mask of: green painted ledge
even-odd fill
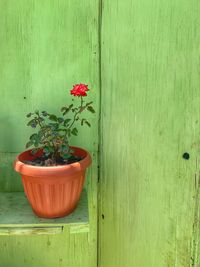
[[[87,192],[84,190],[82,193],[81,198],[75,211],[66,217],[54,219],[45,219],[37,217],[33,212],[25,196],[24,192],[0,193],[0,235],[21,235],[38,234],[36,235],[45,234],[57,234],[63,232],[64,227],[70,227],[70,233],[89,232],[89,224],[88,207]]]

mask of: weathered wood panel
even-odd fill
[[[100,246],[99,255],[101,267],[177,267],[200,266],[197,250],[199,236],[197,235],[199,206],[198,192],[199,188],[199,173],[200,103],[200,2],[196,0],[175,0],[171,1],[145,0],[137,0],[111,1],[103,1],[102,36],[102,99],[101,182],[100,196],[101,200],[100,215]],[[191,157],[187,161],[182,156],[186,151]]]
[[[71,234],[67,228],[62,233],[51,235],[41,235],[9,236],[0,238],[1,244],[0,254],[1,256],[0,267],[13,267],[30,266],[37,267],[35,266],[48,267],[46,266],[55,267],[76,266],[81,267],[96,266],[91,258],[95,256],[91,253],[88,258],[88,248],[90,245],[89,239],[89,234],[85,233]]]
[[[22,187],[18,175],[14,173],[11,163],[16,153],[21,152],[29,135],[30,131],[26,125],[25,115],[31,110],[44,109],[55,112],[64,104],[70,102],[71,98],[69,91],[72,85],[78,82],[88,83],[91,90],[91,97],[98,115],[99,92],[98,33],[98,0],[87,0],[83,1],[75,0],[64,1],[64,0],[43,1],[29,0],[9,1],[1,0],[0,5],[0,136],[0,191],[21,191]],[[97,162],[98,116],[88,115],[92,125],[91,129],[80,129],[79,140],[72,139],[71,144],[85,147],[93,154],[93,165],[88,174],[86,184],[88,190],[90,223],[89,233],[71,234],[77,230],[67,228],[63,234],[47,236],[5,237],[0,237],[0,267],[21,266],[47,266],[51,267],[64,266],[76,267],[81,266],[96,266],[96,227],[97,193],[96,185],[97,179]]]

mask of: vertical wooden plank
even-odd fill
[[[27,122],[26,115],[29,111],[39,109],[45,109],[59,114],[59,108],[66,104],[70,103],[72,98],[69,91],[75,83],[82,82],[87,83],[91,89],[90,96],[98,113],[99,92],[98,91],[99,76],[98,67],[98,1],[71,1],[55,0],[50,3],[47,0],[40,2],[32,0],[28,2],[23,0],[20,0],[15,3],[10,0],[8,1],[1,1],[0,5],[0,88],[1,92],[0,119],[0,152],[5,153],[22,152],[25,148],[25,144],[31,131],[26,125]],[[80,133],[78,140],[72,138],[71,144],[78,145],[95,152],[97,151],[98,117],[88,113],[87,118],[91,121],[92,129],[79,127]],[[7,186],[6,190],[10,191]]]
[[[195,251],[198,244],[199,236],[195,233],[198,228],[199,199],[198,195],[199,185],[199,170],[198,157],[199,153],[200,93],[200,60],[200,51],[199,47],[200,39],[200,2],[196,0],[189,1],[185,0],[161,1],[154,0],[146,1],[131,0],[117,1],[103,1],[102,36],[102,110],[101,185],[100,194],[101,200],[100,217],[100,249],[99,254],[101,267],[173,267],[199,266],[198,255]],[[186,151],[190,156],[189,161],[182,157]]]
[[[30,133],[26,123],[25,115],[31,110],[46,109],[52,112],[58,112],[58,108],[72,100],[69,91],[72,85],[79,82],[87,83],[91,89],[90,96],[94,103],[97,116],[87,115],[92,125],[91,129],[80,129],[79,140],[72,139],[71,144],[87,148],[93,154],[93,165],[88,173],[86,185],[88,190],[90,222],[90,232],[78,234],[71,236],[67,231],[60,237],[53,236],[49,237],[18,237],[0,238],[0,267],[19,266],[50,266],[54,267],[61,266],[96,266],[96,250],[97,184],[98,117],[99,101],[99,63],[98,24],[98,0],[68,0],[38,1],[32,0],[28,1],[22,0],[16,1],[10,0],[6,1],[2,0],[0,4],[0,96],[0,191],[18,191],[22,190],[19,178],[14,174],[11,163],[16,153],[24,150],[24,145]]]

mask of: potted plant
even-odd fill
[[[66,216],[75,209],[79,200],[82,190],[84,182],[86,169],[91,163],[91,158],[89,153],[85,150],[81,148],[70,146],[69,141],[71,135],[77,136],[78,132],[75,124],[86,125],[90,127],[90,123],[86,119],[81,116],[84,111],[95,112],[92,106],[92,102],[85,103],[84,99],[89,91],[88,86],[84,84],[76,84],[70,92],[73,96],[78,98],[79,105],[74,105],[74,99],[70,105],[62,107],[60,116],[55,115],[45,111],[36,111],[27,115],[30,121],[26,124],[36,130],[30,137],[26,147],[30,149],[18,155],[14,163],[14,169],[21,174],[25,193],[31,205],[33,210],[39,217],[48,218],[54,218]]]

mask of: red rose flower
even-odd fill
[[[70,93],[75,96],[87,96],[86,90],[87,91],[89,91],[88,86],[89,85],[81,84],[77,84],[75,85],[74,85],[72,90],[70,90]]]

